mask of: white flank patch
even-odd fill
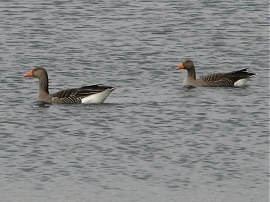
[[[240,87],[245,85],[249,79],[250,78],[244,78],[246,79],[241,79],[235,82],[234,85],[236,87]]]
[[[96,94],[90,95],[82,99],[81,102],[84,104],[96,104],[103,103],[105,100],[110,94],[113,90],[114,89],[109,89],[105,90],[101,92]]]

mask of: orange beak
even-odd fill
[[[186,68],[184,66],[183,63],[180,63],[176,68],[177,70],[184,69]]]
[[[30,71],[25,74],[24,73],[24,77],[33,77],[33,73],[32,70]]]

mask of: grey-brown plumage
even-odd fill
[[[184,82],[184,85],[197,87],[201,86],[202,87],[228,87],[241,86],[245,85],[251,76],[255,75],[256,74],[247,72],[247,69],[243,69],[231,72],[225,73],[216,73],[204,76],[199,79],[196,79],[196,74],[195,67],[192,61],[190,60],[184,60],[178,67],[177,65],[177,69],[185,69],[189,72]]]
[[[48,75],[46,69],[41,67],[38,67],[30,71],[23,76],[28,77],[35,77],[39,79],[39,88],[38,99],[41,101],[48,103],[70,104],[79,103],[102,103],[107,97],[114,89],[114,88],[110,86],[100,85],[94,85],[86,86],[79,88],[68,89],[64,90],[51,94],[49,93],[48,84]]]

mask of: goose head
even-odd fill
[[[194,65],[192,61],[187,59],[188,60],[184,60],[175,68],[178,70],[185,69],[189,71],[189,70],[194,69]]]
[[[28,72],[23,76],[26,77],[32,77],[41,78],[43,76],[47,75],[47,72],[45,68],[41,67],[37,67],[32,70]]]

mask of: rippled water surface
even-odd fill
[[[112,201],[169,202],[178,201],[243,202],[268,201],[268,192],[269,72],[268,1],[197,1],[193,0],[179,1],[162,0],[157,2],[144,0],[134,1],[89,1],[85,0],[49,1],[32,0],[20,1],[0,1],[0,46],[1,75],[0,102],[0,187],[1,201],[22,202],[65,201],[84,201],[107,202]],[[114,86],[116,89],[104,103],[99,105],[46,105],[37,102],[37,79],[24,79],[23,74],[35,66],[44,66],[49,72],[51,93],[62,89],[100,83]],[[181,59],[191,58],[196,65],[198,75],[214,72],[232,71],[245,67],[257,74],[245,88],[186,88],[181,84],[187,72],[174,70]]]

